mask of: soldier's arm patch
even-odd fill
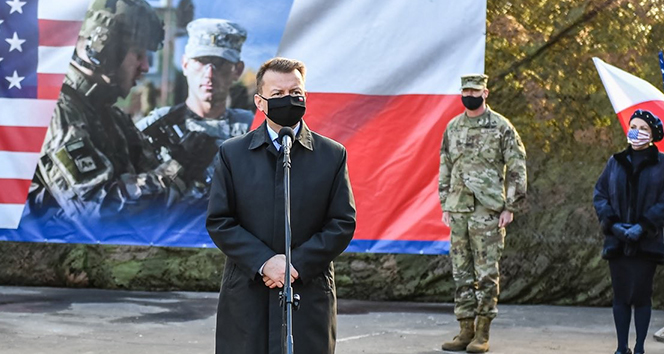
[[[39,170],[44,183],[58,203],[68,215],[75,215],[81,213],[91,214],[99,203],[88,203],[88,201],[96,201],[99,195],[95,196],[94,193],[105,193],[102,188],[104,184],[108,182],[113,173],[113,167],[110,161],[89,143],[88,138],[79,138],[66,142],[53,151],[46,151],[39,161]]]
[[[104,156],[85,138],[80,138],[65,143],[62,147],[54,152],[50,157],[64,176],[68,183],[73,189],[78,189],[75,187],[83,187],[81,191],[87,191],[90,186],[107,181],[112,173],[113,168],[109,160]]]
[[[69,158],[73,160],[75,166],[80,174],[96,171],[98,167],[91,155],[85,155],[85,145],[82,139],[80,139],[69,143],[65,145],[66,154],[60,153],[60,157],[62,161],[62,157]]]
[[[81,175],[91,172],[97,171],[99,163],[95,161],[94,149],[90,147],[87,147],[83,139],[80,139],[67,143],[64,148],[57,152],[58,157],[60,161],[65,162],[69,159],[69,169],[73,169],[72,167],[76,167],[76,171],[70,171],[72,174]],[[73,161],[73,166],[71,164]]]
[[[79,172],[84,173],[93,171],[98,170],[93,158],[89,156],[83,156],[85,157],[80,157],[74,160],[75,163],[79,171]]]

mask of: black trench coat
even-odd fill
[[[284,253],[284,214],[283,155],[276,151],[264,124],[245,135],[225,141],[220,148],[220,157],[213,180],[206,224],[210,236],[220,250],[227,256],[220,293],[217,315],[216,354],[281,354],[282,311],[278,297],[279,289],[267,289],[258,273],[261,266],[274,255]],[[293,283],[294,292],[301,296],[300,309],[293,314],[294,346],[296,353],[326,354],[334,352],[336,337],[336,293],[332,260],[345,250],[352,238],[355,228],[355,206],[348,175],[345,148],[340,144],[313,132],[303,122],[292,147],[291,196],[292,264],[299,273],[299,279]]]
[[[647,156],[637,170],[633,170],[630,158],[631,147],[611,157],[596,184],[593,199],[595,208],[605,239],[602,255],[606,260],[621,256],[624,252],[625,243],[612,234],[612,226],[616,223],[640,224],[644,230],[644,234],[637,243],[635,257],[651,260],[661,264],[664,263],[664,154],[658,152],[657,147],[651,145],[646,152]]]

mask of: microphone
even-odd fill
[[[295,134],[293,129],[289,127],[284,127],[280,129],[278,136],[278,140],[284,149],[289,149],[283,151],[289,151],[295,136]]]

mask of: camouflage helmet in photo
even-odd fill
[[[119,67],[130,48],[136,47],[150,51],[155,51],[161,47],[164,36],[163,22],[159,18],[153,8],[145,0],[93,0],[88,9],[79,36],[87,41],[85,50],[94,70],[99,70],[103,73],[112,73]]]

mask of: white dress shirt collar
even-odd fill
[[[266,125],[268,134],[278,152],[281,148],[281,144],[278,140],[278,132],[275,132],[267,123]],[[296,137],[301,127],[301,123],[298,123],[293,130],[294,130],[295,135]]]

